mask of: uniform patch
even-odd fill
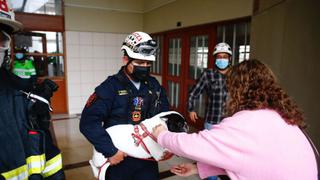
[[[132,114],[132,121],[137,122],[141,120],[141,112],[139,111],[133,111]]]
[[[127,95],[128,94],[127,90],[119,90],[118,93],[118,95]]]
[[[88,108],[89,107],[96,101],[97,97],[96,93],[93,93],[89,98],[86,103],[85,107]]]
[[[143,105],[143,98],[141,97],[135,97],[133,100],[133,105],[135,110],[141,110],[141,109]]]

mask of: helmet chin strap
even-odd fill
[[[8,50],[0,50],[0,67],[1,67],[5,64],[7,64],[8,58]]]
[[[131,80],[135,79],[132,77],[132,72],[131,74],[128,70],[128,65],[134,60],[128,56],[127,56],[129,60],[125,66],[125,70],[124,68],[125,72],[125,74],[127,74],[130,78]]]
[[[11,38],[9,34],[3,30],[1,30],[1,33],[0,31],[3,40],[2,40],[1,44],[3,45],[0,48],[0,66],[2,67],[5,61],[7,61],[8,52],[10,46],[11,40]]]

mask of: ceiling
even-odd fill
[[[173,2],[177,0],[92,0],[88,1],[82,0],[64,0],[64,3],[66,7],[75,7],[90,8],[101,9],[119,11],[129,12],[142,13],[148,12],[152,10],[163,6]]]

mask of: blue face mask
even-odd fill
[[[22,53],[16,53],[15,56],[17,59],[22,59],[24,56],[24,54]]]
[[[215,64],[219,69],[223,69],[222,70],[227,68],[229,64],[229,59],[222,58],[220,59],[216,59]]]

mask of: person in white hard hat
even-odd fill
[[[204,128],[207,129],[211,129],[213,124],[218,124],[223,118],[224,106],[226,101],[227,95],[227,91],[225,81],[225,75],[229,68],[231,64],[232,51],[230,46],[226,43],[223,42],[216,45],[214,49],[213,55],[215,60],[215,70],[209,69],[205,70],[197,81],[197,82],[190,91],[188,101],[188,110],[191,121],[195,122],[198,118],[197,112],[195,112],[194,102],[196,101],[203,92],[206,92],[208,97],[208,105],[206,109]],[[217,177],[209,177],[209,180],[213,180],[217,179]]]
[[[156,79],[150,75],[150,69],[151,65],[155,60],[155,54],[157,50],[157,44],[147,33],[141,32],[134,32],[126,37],[122,45],[121,50],[123,53],[123,65],[118,73],[109,77],[101,84],[95,88],[95,92],[90,96],[82,113],[80,124],[80,130],[84,135],[93,145],[96,150],[104,155],[109,161],[111,165],[107,170],[106,175],[106,179],[111,180],[159,180],[158,166],[157,162],[148,160],[137,159],[132,157],[126,157],[126,155],[115,147],[109,135],[105,129],[112,126],[122,124],[137,124],[161,112],[169,110],[169,103],[165,91]]]
[[[45,100],[49,105],[48,100],[52,95],[46,99],[34,94],[28,93],[33,90],[33,85],[30,80],[23,79],[15,75],[8,69],[11,60],[9,54],[11,40],[11,36],[22,29],[22,24],[15,20],[14,13],[10,5],[8,0],[0,0],[0,148],[0,179],[25,180],[23,179],[36,180],[47,179],[56,180],[60,180],[64,179],[64,173],[62,169],[62,161],[60,151],[52,143],[51,135],[47,133],[48,127],[45,130],[40,127],[44,122],[42,120],[47,121],[44,123],[49,123],[50,118],[49,107],[46,103],[42,104]],[[35,109],[36,105],[42,107],[46,116],[39,115],[39,111]]]

